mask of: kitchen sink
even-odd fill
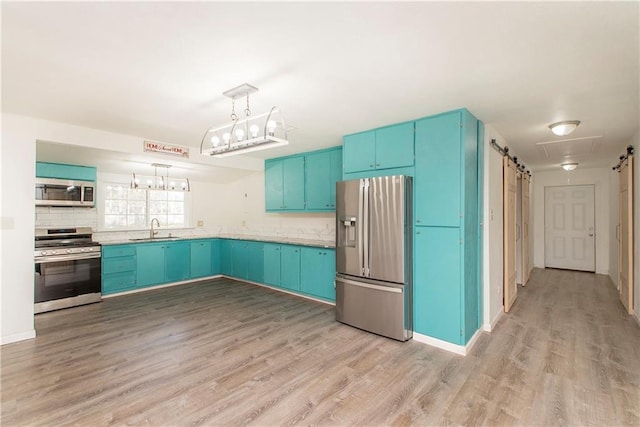
[[[157,237],[151,238],[148,237],[144,238],[132,238],[128,240],[132,241],[145,242],[158,241],[162,241],[177,240],[181,238],[177,237]]]

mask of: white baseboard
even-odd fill
[[[466,345],[459,345],[425,335],[419,333],[413,332],[413,339],[418,342],[430,345],[459,355],[466,356],[475,344],[479,337],[483,333],[482,329],[478,329],[471,338]]]
[[[32,330],[25,332],[14,334],[8,336],[4,336],[0,338],[0,345],[3,345],[12,343],[25,340],[32,339],[36,337],[36,332],[34,328]]]
[[[244,282],[271,289],[280,292],[304,298],[322,303],[329,305],[335,306],[335,303],[310,296],[302,294],[276,287],[264,284],[264,283],[250,281],[227,276],[222,276],[227,278]]]
[[[142,292],[169,287],[191,283],[206,280],[222,277],[227,277],[220,275],[214,275],[200,278],[187,280],[178,282],[173,282],[165,284],[160,285],[152,286],[115,293],[106,295],[102,295],[102,299],[107,299],[113,297]]]
[[[485,324],[483,325],[483,329],[484,331],[489,333],[493,331],[494,330],[496,325],[501,318],[504,314],[504,310],[502,309],[501,309],[494,318],[491,322],[490,324]]]

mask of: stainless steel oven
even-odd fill
[[[90,228],[68,228],[66,229],[52,229],[36,230],[35,271],[35,313],[39,313],[58,309],[101,301],[101,252],[99,244],[92,241]]]

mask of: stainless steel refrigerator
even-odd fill
[[[411,242],[412,206],[411,176],[385,176],[381,177],[336,182],[336,320],[355,327],[401,341],[406,341],[412,337],[412,248]]]

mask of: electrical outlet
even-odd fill
[[[197,222],[197,226],[199,227],[203,227],[204,225],[204,221],[202,220],[198,220]]]
[[[246,222],[244,219],[241,223],[241,226],[244,227],[246,226]]]

